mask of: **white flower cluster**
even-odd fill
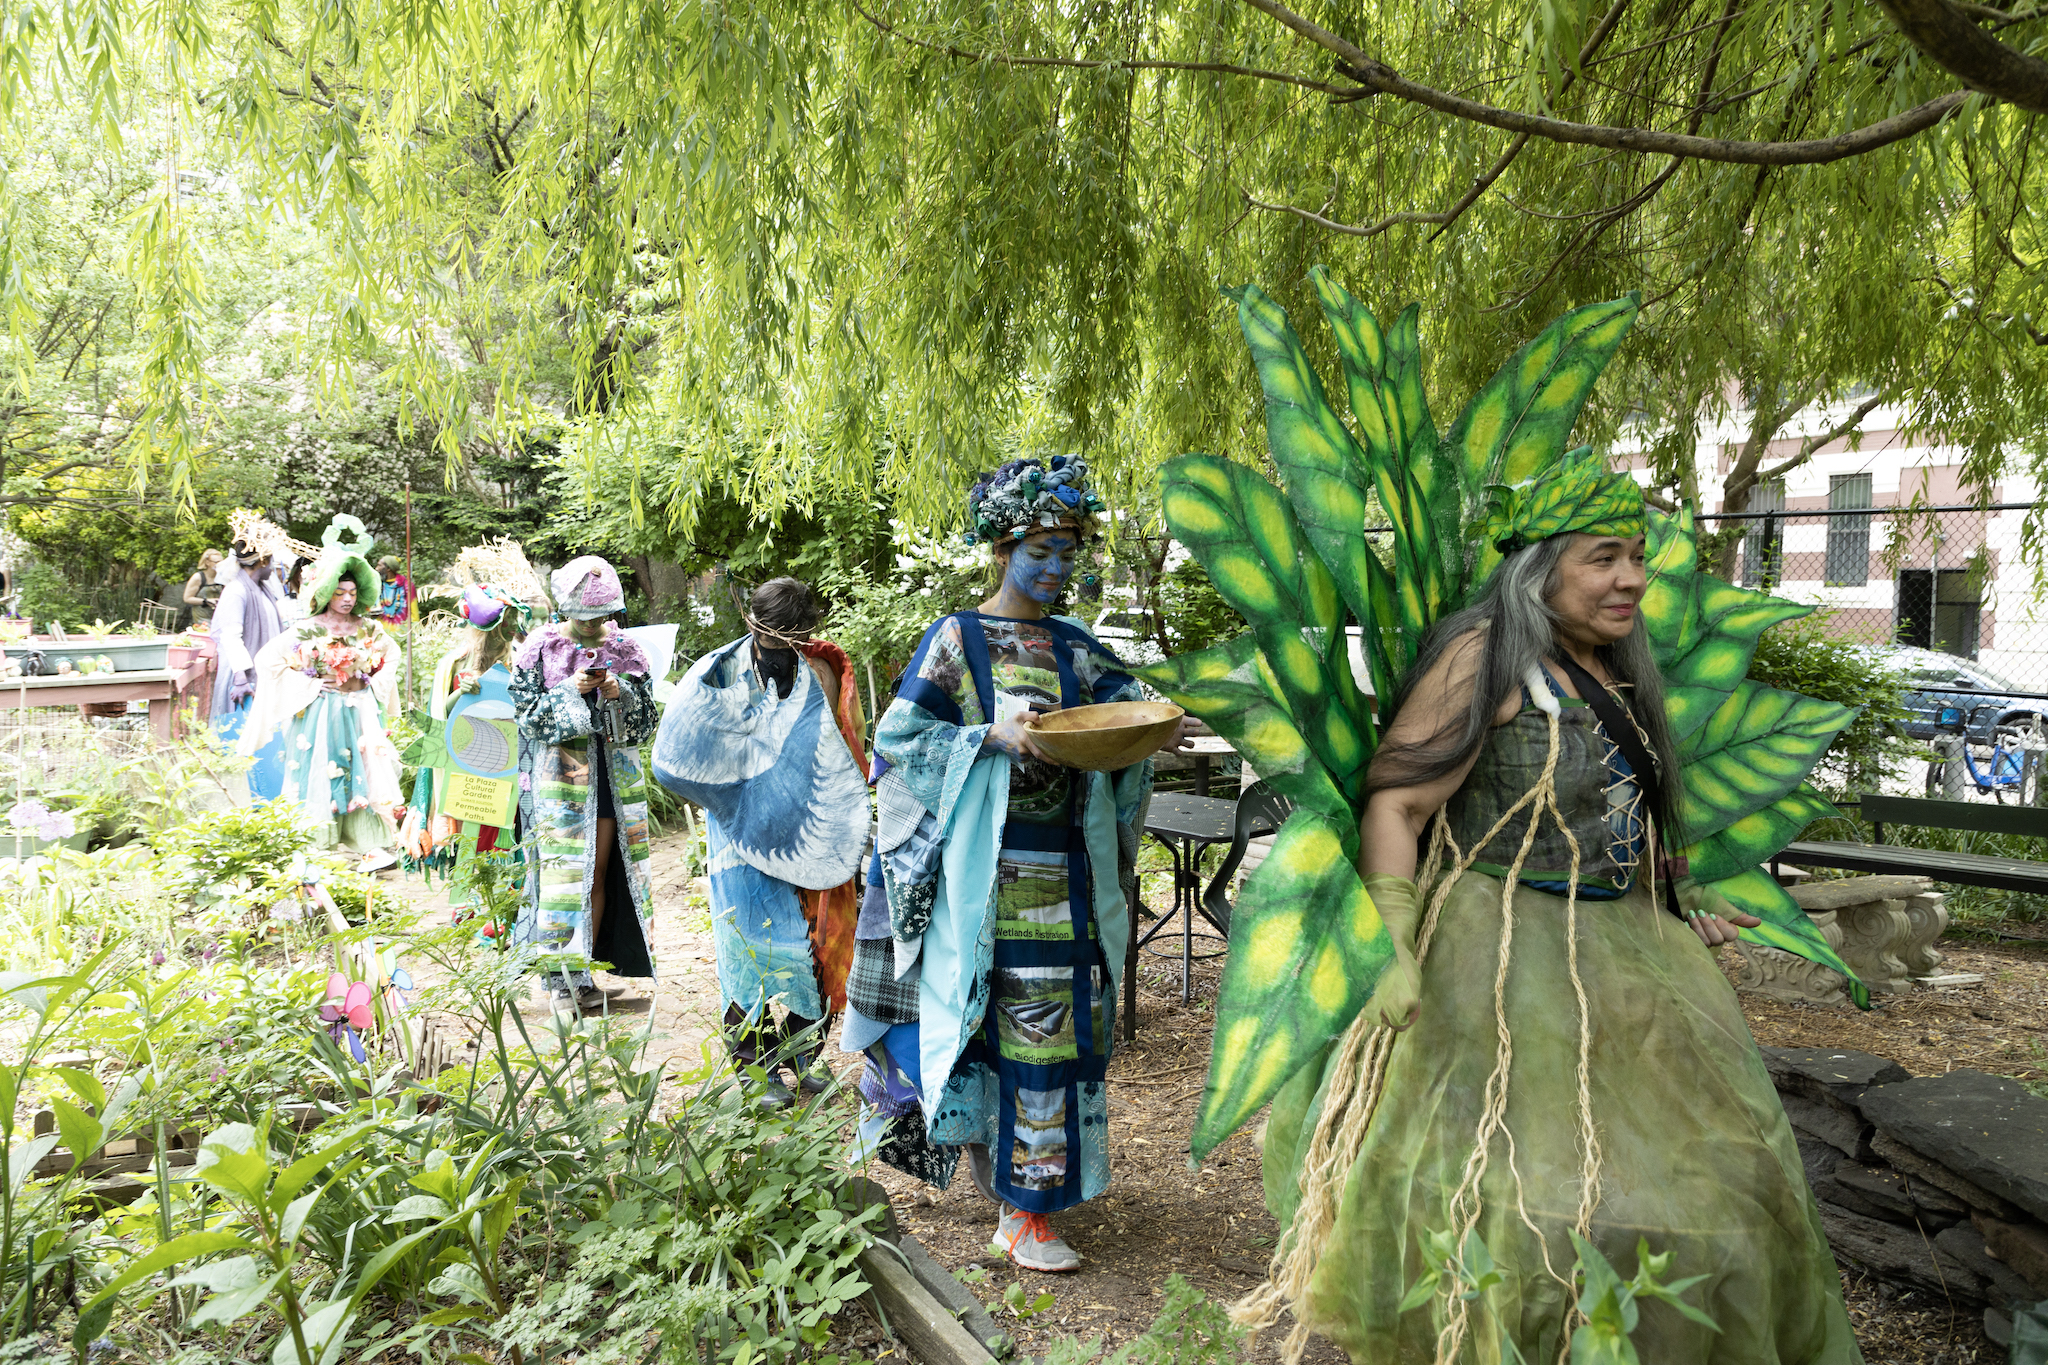
[[[900,518],[890,518],[889,523],[895,553],[894,562],[897,573],[896,588],[901,593],[930,597],[940,585],[942,576],[970,573],[981,567],[987,558],[985,549],[960,543],[957,537],[946,536],[919,528]]]

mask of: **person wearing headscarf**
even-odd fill
[[[1563,1359],[1590,1304],[1572,1278],[1576,1237],[1631,1275],[1641,1252],[1671,1266],[1685,1300],[1639,1297],[1631,1352],[1660,1365],[1853,1365],[1860,1361],[1835,1264],[1783,1109],[1713,950],[1762,923],[1658,850],[1684,848],[1682,784],[1660,675],[1644,622],[1647,522],[1640,485],[1586,448],[1517,487],[1493,486],[1483,536],[1504,557],[1472,605],[1443,619],[1424,640],[1369,770],[1357,868],[1394,950],[1364,1009],[1365,1026],[1399,1034],[1387,1052],[1335,1045],[1276,1094],[1262,1144],[1269,1204],[1289,1234],[1281,1271],[1301,1331],[1324,1334],[1361,1365],[1437,1360]],[[1442,1237],[1464,1258],[1483,1244],[1494,1285],[1487,1293],[1451,1291],[1440,1314],[1420,1311],[1412,1291],[1437,1259]],[[1318,1143],[1340,1152],[1304,1175]]]
[[[1034,1271],[1074,1271],[1081,1260],[1046,1217],[1102,1195],[1109,1183],[1107,1067],[1130,924],[1122,872],[1137,850],[1136,820],[1151,783],[1150,758],[1114,774],[1074,771],[1047,757],[1034,739],[1034,722],[1050,710],[1140,699],[1140,687],[1106,646],[1055,608],[1104,510],[1079,457],[1013,460],[977,482],[967,497],[968,543],[988,546],[1001,586],[981,607],[944,617],[928,628],[876,730],[878,845],[860,918],[843,1046],[865,1052],[863,1137],[884,1161],[938,1185],[946,1183],[964,1147],[977,1188],[1001,1207],[991,1249]],[[1179,747],[1186,728],[1178,726],[1160,747]]]
[[[411,582],[404,572],[402,563],[396,556],[386,555],[378,561],[377,567],[382,585],[375,609],[376,616],[388,627],[395,627],[411,619],[413,608],[413,592]]]
[[[335,516],[323,535],[321,553],[304,569],[301,592],[309,615],[285,628],[256,656],[257,689],[254,708],[242,738],[243,752],[251,754],[274,732],[283,733],[283,799],[299,804],[323,847],[345,846],[363,854],[363,870],[378,870],[397,862],[391,847],[403,801],[398,754],[388,735],[385,721],[396,705],[401,656],[395,640],[365,609],[376,600],[380,582],[364,554],[374,543],[359,520],[346,514]]]
[[[639,749],[654,733],[659,720],[647,653],[609,619],[625,608],[622,585],[614,568],[597,555],[573,558],[552,575],[551,588],[562,620],[536,630],[515,652],[511,690],[520,737],[520,829],[534,842],[515,939],[573,959],[608,964],[614,976],[652,979],[654,967],[647,931],[650,903],[648,816]],[[587,967],[544,959],[546,988],[559,1012],[602,1009],[607,1001]]]
[[[794,1098],[777,1073],[785,1065],[806,1093],[820,1093],[830,1081],[819,1059],[828,1014],[843,1007],[858,907],[858,870],[870,820],[862,771],[864,724],[850,662],[836,644],[811,638],[822,614],[808,585],[786,576],[764,583],[751,594],[746,635],[707,654],[688,670],[667,708],[654,749],[654,775],[665,787],[704,808],[712,923],[728,1047],[739,1068],[763,1067],[768,1104],[788,1104]],[[778,1025],[770,1003],[786,1012]]]
[[[271,568],[269,553],[239,539],[232,544],[232,558],[222,564],[210,628],[216,654],[216,668],[210,710],[211,721],[223,744],[238,747],[257,689],[256,657],[282,631],[281,589]],[[246,777],[251,796],[258,801],[279,796],[284,779],[281,743],[274,738],[257,750],[257,760]]]

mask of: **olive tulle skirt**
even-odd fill
[[[1625,1280],[1636,1273],[1638,1239],[1673,1258],[1664,1280],[1707,1275],[1684,1296],[1719,1325],[1714,1333],[1661,1303],[1645,1302],[1633,1338],[1642,1361],[1663,1365],[1834,1365],[1861,1361],[1842,1302],[1839,1276],[1803,1173],[1794,1138],[1731,988],[1692,930],[1656,909],[1642,887],[1616,901],[1578,903],[1578,972],[1590,1003],[1590,1102],[1603,1154],[1591,1238]],[[1407,1288],[1423,1276],[1422,1234],[1448,1228],[1447,1205],[1473,1152],[1498,1051],[1494,991],[1502,925],[1500,880],[1468,872],[1450,895],[1423,974],[1420,1019],[1393,1047],[1380,1103],[1341,1197],[1334,1227],[1298,1313],[1363,1365],[1433,1361],[1440,1309],[1398,1310]],[[1580,1027],[1567,963],[1566,900],[1525,887],[1517,889],[1505,1006],[1513,1047],[1503,1128],[1490,1143],[1477,1230],[1504,1276],[1472,1318],[1460,1361],[1497,1362],[1502,1327],[1532,1365],[1557,1360],[1572,1296],[1544,1265],[1569,1278],[1582,1174],[1577,1071]],[[1300,1157],[1320,1112],[1327,1059],[1296,1076],[1274,1100],[1264,1151],[1268,1203],[1284,1225],[1294,1212]]]

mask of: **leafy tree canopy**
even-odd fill
[[[205,330],[224,302],[203,290],[207,232],[178,194],[183,159],[204,154],[228,172],[247,211],[298,226],[323,249],[304,352],[337,391],[370,353],[387,358],[382,380],[459,467],[465,444],[562,416],[588,481],[602,464],[628,471],[630,515],[682,528],[723,488],[748,509],[797,507],[850,491],[939,523],[952,520],[965,476],[1016,450],[1085,449],[1117,494],[1188,449],[1260,458],[1257,389],[1218,287],[1258,280],[1296,312],[1311,308],[1305,272],[1317,260],[1382,316],[1417,298],[1441,325],[1424,339],[1432,389],[1467,394],[1535,325],[1575,304],[1641,290],[1643,321],[1582,430],[1595,437],[1635,411],[1649,424],[1667,488],[1686,491],[1697,424],[1750,393],[1765,416],[1867,387],[1964,448],[1984,480],[2016,449],[2038,460],[2048,425],[2037,116],[2048,11],[1941,0],[1485,0],[1284,7],[1273,0],[984,5],[955,0],[829,0],[802,6],[674,0],[229,6],[216,0],[21,8],[0,48],[8,185],[0,293],[19,373],[57,363],[37,346],[63,283],[20,187],[51,172],[42,129],[63,108],[98,136],[166,146],[112,266],[133,288],[138,336],[129,463],[185,480],[222,407]],[[692,466],[686,479],[654,472],[656,453]]]

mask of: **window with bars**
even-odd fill
[[[1837,515],[1828,518],[1824,572],[1824,582],[1831,586],[1861,586],[1867,584],[1870,553],[1871,516],[1865,515]],[[1830,476],[1829,506],[1832,511],[1872,507],[1872,476],[1868,473]]]

